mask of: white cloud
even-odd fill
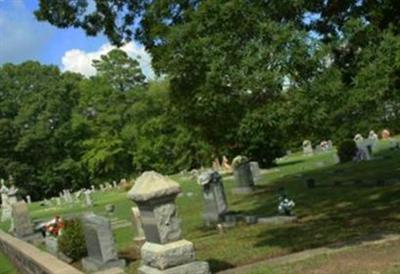
[[[70,71],[80,73],[86,76],[92,76],[96,74],[96,69],[92,65],[92,61],[100,59],[100,56],[106,54],[114,48],[116,48],[108,43],[101,46],[97,51],[89,52],[77,49],[73,49],[66,52],[62,58],[62,71]],[[126,52],[131,58],[136,59],[139,63],[142,70],[145,76],[149,79],[154,79],[155,75],[153,70],[151,66],[151,58],[150,54],[146,51],[144,47],[133,42],[130,42],[121,47],[120,49]]]

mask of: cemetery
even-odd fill
[[[221,0],[0,0],[0,274],[361,274],[400,274],[400,2],[396,0]]]
[[[81,215],[87,244],[88,257],[82,259],[81,271],[94,271],[115,267],[123,269],[128,273],[153,273],[145,268],[167,269],[191,261],[197,272],[183,272],[188,273],[209,273],[209,267],[212,273],[236,268],[299,252],[360,240],[373,236],[382,237],[387,234],[396,234],[400,232],[397,224],[396,197],[400,187],[400,170],[397,166],[400,156],[400,151],[390,149],[390,141],[378,141],[371,160],[341,164],[337,162],[336,150],[305,155],[301,151],[279,159],[276,167],[259,171],[259,177],[251,194],[236,192],[237,182],[233,172],[222,176],[216,171],[205,171],[195,180],[189,175],[175,175],[168,178],[154,172],[146,173],[136,179],[132,189],[128,192],[118,187],[108,190],[97,188],[91,195],[91,203],[87,203],[87,196],[81,195],[80,199],[63,199],[62,204],[34,202],[28,205],[19,201],[15,205],[29,208],[29,217],[16,218],[13,224],[16,237],[29,241],[26,237],[32,235],[32,227],[26,228],[27,223],[42,220],[48,220],[58,214],[64,219]],[[244,273],[300,273],[298,269],[310,267],[308,263],[295,262],[291,264],[267,264],[248,269]],[[295,218],[287,220],[290,216],[278,209],[282,189],[296,203],[292,210]],[[154,223],[150,218],[164,218],[156,211],[168,215],[168,227],[157,232],[150,224]],[[1,229],[9,231],[11,221],[1,222]],[[320,256],[313,264],[325,264],[328,259]],[[313,177],[316,185],[309,189],[306,180]],[[157,195],[170,198],[157,202]],[[356,252],[362,254],[362,247],[355,246]],[[154,210],[164,203],[165,210]],[[170,208],[175,199],[177,209]],[[67,197],[76,195],[65,191]],[[140,226],[136,223],[139,218],[142,222]],[[168,245],[177,251],[170,251]],[[136,217],[132,217],[134,209]],[[167,188],[163,190],[164,182]],[[108,209],[112,204],[113,210]]]

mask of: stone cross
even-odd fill
[[[224,214],[228,212],[228,207],[224,189],[224,187],[221,181],[221,177],[219,173],[215,171],[210,170],[204,172],[199,176],[198,183],[202,186],[203,194],[204,207],[203,214],[203,219],[206,226],[210,226],[215,225],[222,221],[224,217]]]
[[[115,243],[110,222],[107,218],[90,213],[91,214],[84,215],[83,219],[84,231],[88,256],[82,259],[82,265],[86,272],[92,272],[117,267],[125,267],[125,261],[119,259],[115,247]]]
[[[141,249],[141,256],[143,264],[139,269],[138,273],[143,274],[150,274],[154,273],[167,274],[183,274],[187,273],[206,274],[210,274],[208,263],[204,262],[195,261],[195,251],[192,243],[183,239],[179,220],[177,213],[175,202],[176,197],[181,191],[179,186],[176,182],[153,171],[148,172],[144,172],[137,180],[135,184],[129,192],[128,197],[134,201],[138,206],[142,218],[144,233],[146,238],[146,242]]]
[[[254,184],[253,175],[251,171],[250,164],[247,157],[241,156],[236,156],[232,162],[232,166],[233,168],[236,185],[234,189],[232,191],[237,194],[245,194],[250,193],[254,191]]]

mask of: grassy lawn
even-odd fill
[[[376,233],[400,233],[400,213],[398,209],[400,202],[400,151],[389,151],[389,142],[380,142],[378,149],[374,155],[375,159],[367,162],[340,165],[336,164],[335,152],[328,152],[309,157],[296,154],[280,159],[277,166],[266,171],[259,182],[256,194],[242,196],[231,194],[233,179],[223,179],[230,209],[236,211],[263,216],[276,215],[278,200],[277,192],[280,187],[285,187],[289,195],[296,203],[295,213],[299,218],[297,223],[282,225],[248,225],[240,223],[234,228],[221,235],[214,229],[203,228],[202,217],[202,198],[200,188],[193,180],[177,176],[173,176],[181,185],[184,195],[176,199],[182,223],[184,237],[195,244],[198,259],[210,262],[213,272],[307,249],[345,241]],[[91,209],[98,214],[106,215],[104,206],[111,203],[116,206],[115,218],[130,220],[130,208],[135,204],[127,199],[125,191],[103,193],[99,192],[94,194],[95,207]],[[34,219],[48,218],[56,214],[68,214],[88,211],[88,208],[81,206],[43,208],[37,202],[29,206],[31,214]],[[134,249],[133,242],[133,230],[129,227],[115,230],[118,249],[125,254]],[[315,178],[316,184],[315,189],[308,189],[305,183],[308,178]],[[139,262],[133,260],[129,268],[129,273],[136,273]],[[383,179],[388,185],[378,186],[376,182]],[[7,230],[8,224],[2,223],[0,227]],[[190,191],[194,195],[187,195]]]
[[[4,254],[0,253],[0,274],[18,274],[18,273],[7,257]]]
[[[339,253],[330,255],[322,255],[299,262],[286,265],[272,267],[268,266],[253,269],[252,271],[242,274],[292,274],[315,273],[333,274],[337,273],[356,274],[376,273],[385,274],[396,274],[400,273],[400,251],[399,246],[400,242],[396,241],[380,245],[364,247],[355,247]]]

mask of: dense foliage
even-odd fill
[[[98,75],[89,79],[70,73],[60,73],[57,68],[30,62],[19,65],[4,65],[0,70],[0,177],[11,173],[24,188],[39,195],[55,193],[67,184],[78,188],[98,178],[116,178],[149,169],[170,173],[210,164],[212,158],[226,154],[230,159],[237,154],[245,154],[267,166],[285,150],[300,147],[304,138],[315,142],[330,139],[337,143],[359,132],[366,134],[371,129],[378,131],[386,127],[395,132],[400,130],[400,1],[361,1],[289,0],[255,1],[239,0],[217,1],[208,0],[142,1],[96,0],[93,6],[86,0],[39,0],[40,5],[35,17],[62,28],[75,27],[84,29],[88,35],[105,34],[113,44],[120,45],[132,39],[142,42],[152,55],[152,64],[157,74],[166,80],[147,83],[138,67],[138,63],[117,49],[95,62]]]
[[[58,239],[58,246],[60,251],[68,257],[75,261],[79,260],[86,256],[87,252],[85,238],[81,221],[78,219],[71,219],[65,221],[65,225],[63,229],[61,234]]]

